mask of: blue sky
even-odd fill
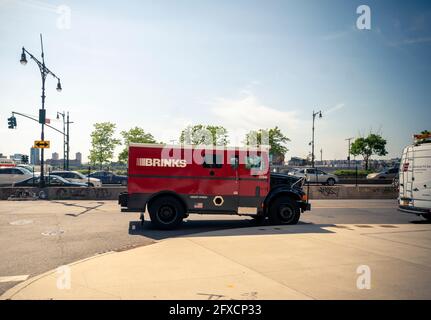
[[[344,139],[378,131],[388,140],[389,157],[399,156],[403,146],[409,143],[413,134],[430,127],[431,39],[431,1],[347,1],[343,0],[311,1],[209,1],[202,0],[152,1],[16,1],[0,0],[0,133],[2,137],[0,154],[28,153],[31,145],[40,135],[39,126],[29,120],[18,118],[18,130],[7,129],[7,120],[12,110],[36,116],[40,103],[40,76],[36,65],[30,61],[24,68],[19,62],[22,45],[36,56],[40,52],[39,33],[43,33],[46,63],[62,79],[63,93],[55,92],[56,80],[47,79],[47,117],[55,118],[56,111],[69,110],[71,115],[71,153],[81,151],[85,158],[88,154],[92,123],[110,121],[117,123],[117,133],[133,126],[141,126],[159,139],[167,142],[178,137],[185,125],[199,123],[225,125],[231,134],[231,145],[239,145],[248,130],[279,126],[290,139],[288,156],[306,156],[310,151],[312,110],[323,110],[324,117],[316,121],[316,150],[323,149],[323,159],[346,159],[347,144]],[[371,30],[356,29],[357,7],[364,4],[371,8]],[[62,4],[70,7],[70,28],[58,28],[60,15],[57,11]],[[51,140],[52,149],[48,152],[62,152],[62,136],[52,131],[47,131],[46,139]],[[53,121],[54,125],[60,128],[62,123]]]

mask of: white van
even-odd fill
[[[399,177],[399,209],[405,212],[421,215],[429,221],[431,218],[431,134],[414,135],[415,143],[404,148],[400,166]]]

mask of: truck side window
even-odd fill
[[[233,169],[237,169],[239,164],[239,160],[238,156],[234,156],[230,158],[230,164]]]
[[[262,164],[262,160],[260,156],[246,156],[245,159],[246,168],[249,169],[261,169]]]
[[[203,167],[206,168],[222,168],[222,159],[220,155],[212,154],[205,154],[204,159]]]

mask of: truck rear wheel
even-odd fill
[[[299,220],[300,216],[300,210],[298,206],[292,199],[282,197],[275,200],[272,204],[269,209],[269,220],[271,224],[285,224],[290,225],[297,224]]]
[[[176,199],[172,197],[166,196],[164,197],[160,197],[154,200],[150,205],[148,209],[150,215],[151,221],[157,228],[165,230],[170,230],[176,228],[182,221],[185,214],[184,209],[181,203]]]
[[[426,214],[422,214],[423,218],[427,219],[425,220],[431,221],[431,214],[428,214],[424,213]]]

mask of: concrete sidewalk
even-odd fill
[[[60,275],[53,271],[28,280],[7,291],[1,298],[6,299],[431,299],[431,224],[367,225],[323,225],[304,224],[293,226],[270,226],[225,230],[166,240],[147,246],[121,252],[111,252],[71,264],[71,289],[58,289],[57,284]],[[357,289],[358,266],[369,266],[371,273],[371,289]]]

